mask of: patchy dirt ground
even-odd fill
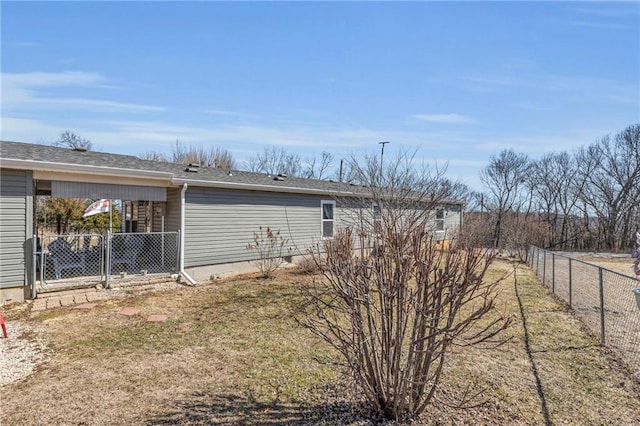
[[[33,372],[1,387],[2,397],[0,425],[60,424],[95,425],[115,424],[328,425],[338,424],[367,425],[377,421],[369,417],[356,391],[335,367],[335,353],[291,319],[299,301],[296,286],[309,277],[285,270],[276,280],[266,281],[247,276],[197,286],[103,301],[91,310],[60,308],[33,314],[21,307],[4,310],[10,329],[17,326],[16,342],[35,349],[32,365],[40,363]],[[575,317],[556,302],[525,267],[519,267],[516,283],[512,276],[501,283],[497,308],[517,321],[506,333],[510,341],[496,349],[457,348],[449,359],[437,405],[413,424],[608,424],[629,425],[640,424],[640,402],[638,385],[607,351],[603,350]],[[479,393],[473,408],[457,409],[446,403],[461,395],[472,381]],[[512,270],[512,265],[502,261],[491,270],[491,278]],[[167,315],[167,322],[147,322],[150,315]],[[119,314],[127,306],[138,310],[134,315]],[[18,346],[3,346],[13,352]]]

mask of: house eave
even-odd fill
[[[172,183],[177,185],[181,185],[185,183],[191,186],[216,188],[227,189],[241,189],[245,190],[269,192],[292,193],[307,194],[331,196],[348,196],[352,197],[356,195],[355,193],[346,191],[336,191],[308,188],[269,185],[234,182],[214,181],[193,179],[177,178],[173,178]]]
[[[48,172],[59,172],[81,174],[90,174],[108,176],[154,179],[170,182],[174,174],[170,172],[165,172],[119,168],[112,167],[66,163],[49,162],[41,161],[4,158],[0,158],[0,166],[4,168],[9,168],[23,170],[43,171]]]

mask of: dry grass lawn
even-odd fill
[[[248,276],[200,285],[109,300],[88,311],[63,308],[33,314],[17,308],[4,311],[8,322],[23,321],[41,327],[52,352],[50,360],[26,379],[1,388],[0,425],[61,424],[71,425],[206,424],[232,425],[371,424],[356,394],[334,364],[334,352],[291,319],[299,301],[295,286],[309,277],[290,270],[280,272],[276,280],[262,280]],[[457,349],[449,359],[438,404],[414,424],[640,424],[640,387],[586,331],[580,322],[540,286],[531,272],[521,265],[517,274],[517,289],[512,275],[501,284],[498,309],[516,319],[505,335],[512,339],[496,349]],[[470,380],[477,384],[477,406],[464,409],[448,407],[444,402],[461,395]],[[511,263],[499,262],[490,270],[494,278],[512,269]],[[168,314],[169,320],[163,323],[146,323],[150,314]],[[141,313],[130,317],[117,314],[123,307],[136,307]]]

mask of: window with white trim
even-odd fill
[[[331,201],[321,200],[321,234],[323,239],[330,239],[334,237],[334,223],[335,205],[336,205],[335,201]]]
[[[437,208],[436,211],[436,231],[444,231],[445,229],[445,212],[443,208]]]
[[[373,231],[375,234],[379,234],[382,230],[382,212],[380,207],[377,203],[373,203],[372,208],[373,206]]]

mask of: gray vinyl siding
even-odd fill
[[[167,188],[167,199],[165,211],[165,231],[170,232],[174,232],[180,230],[181,201],[180,194],[181,190],[177,188]]]
[[[179,230],[180,226],[180,190],[175,188],[166,188],[166,195],[167,201],[162,204],[162,214],[154,215],[153,226],[153,232],[162,232],[162,215],[164,215],[164,228],[165,232],[174,232]]]
[[[282,236],[289,240],[282,255],[295,255],[303,253],[312,243],[321,240],[321,201],[332,201],[331,196],[316,196],[310,195],[194,187],[189,187],[186,194],[184,239],[185,237],[185,267],[193,267],[251,260],[257,258],[255,253],[246,249],[261,225],[281,232]],[[345,226],[357,226],[358,218],[364,212],[352,201],[338,199],[334,213],[334,232]],[[445,232],[439,233],[436,237],[450,239],[458,229],[460,218],[460,207],[455,205],[445,206]],[[179,189],[175,200],[168,194],[167,212],[173,206],[179,206]]]
[[[185,266],[190,267],[242,261],[256,259],[256,254],[247,250],[247,246],[252,240],[254,232],[258,232],[260,226],[280,230],[282,237],[289,239],[283,255],[294,255],[304,251],[311,243],[320,239],[321,227],[321,200],[331,200],[330,197],[280,193],[264,193],[255,191],[231,190],[191,187],[186,191],[185,224]],[[333,215],[338,219],[339,209]]]
[[[365,201],[361,208],[356,205],[363,202],[359,200],[348,202],[339,209],[341,213],[341,219],[339,224],[343,226],[351,226],[358,230],[362,226],[371,232],[373,225],[373,203]],[[444,211],[444,231],[435,231],[436,226],[435,209],[430,213],[428,225],[430,229],[434,234],[437,240],[450,240],[456,236],[460,228],[461,210],[461,206],[451,204],[440,206]],[[371,235],[367,235],[367,239],[365,243],[371,244],[370,239]],[[356,243],[360,240],[356,237]]]
[[[444,222],[445,226],[445,231],[437,234],[439,238],[449,240],[455,237],[459,231],[461,218],[462,210],[461,206],[457,205],[447,205],[443,207],[445,214]]]
[[[33,199],[32,176],[31,172],[6,169],[0,169],[0,288],[18,287],[25,284],[25,241],[31,237],[31,211]]]

